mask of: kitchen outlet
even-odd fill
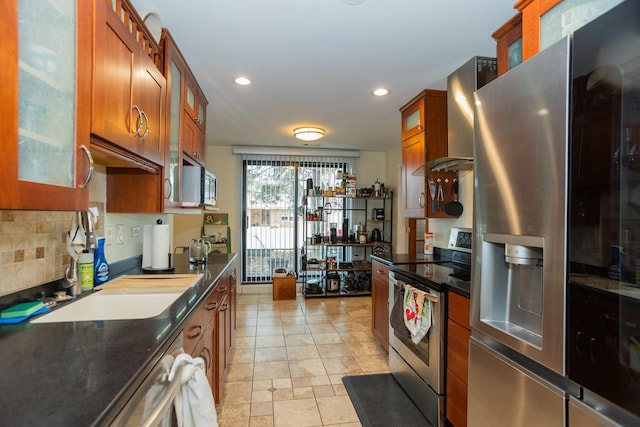
[[[140,237],[141,231],[141,227],[139,226],[135,226],[131,228],[131,237],[134,238]]]
[[[116,244],[120,245],[124,243],[124,228],[123,224],[116,224],[115,229],[116,233]]]
[[[109,226],[105,227],[105,246],[109,246],[113,244],[113,226]]]

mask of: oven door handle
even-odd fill
[[[439,299],[440,298],[436,295],[433,295],[429,293],[425,293],[425,299],[426,299],[434,303],[438,303]]]
[[[176,367],[175,373],[172,381],[165,385],[166,391],[160,402],[146,420],[141,423],[141,427],[152,427],[160,424],[167,411],[174,403],[175,397],[181,384],[182,372],[184,368],[185,364],[183,363]]]

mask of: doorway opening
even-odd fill
[[[308,178],[315,183],[314,187],[323,188],[334,185],[338,172],[351,170],[350,160],[346,159],[335,159],[331,160],[303,158],[243,159],[243,184],[245,198],[243,199],[242,280],[244,284],[260,284],[271,283],[275,269],[282,268],[289,272],[299,273],[300,255],[303,244],[302,227]]]

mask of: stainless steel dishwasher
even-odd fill
[[[181,385],[180,378],[180,371],[184,369],[184,365],[179,366],[172,381],[167,380],[172,367],[175,357],[183,353],[183,336],[180,332],[177,337],[140,385],[110,425],[115,427],[126,426],[134,426],[153,427],[161,425],[165,427],[178,425],[174,407],[175,397]]]

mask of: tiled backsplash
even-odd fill
[[[59,279],[63,277],[70,258],[66,249],[66,237],[74,212],[64,211],[42,211],[0,210],[0,296],[5,295]],[[102,229],[101,219],[104,211],[104,204],[90,204],[98,207],[101,214],[96,225],[97,232]]]

